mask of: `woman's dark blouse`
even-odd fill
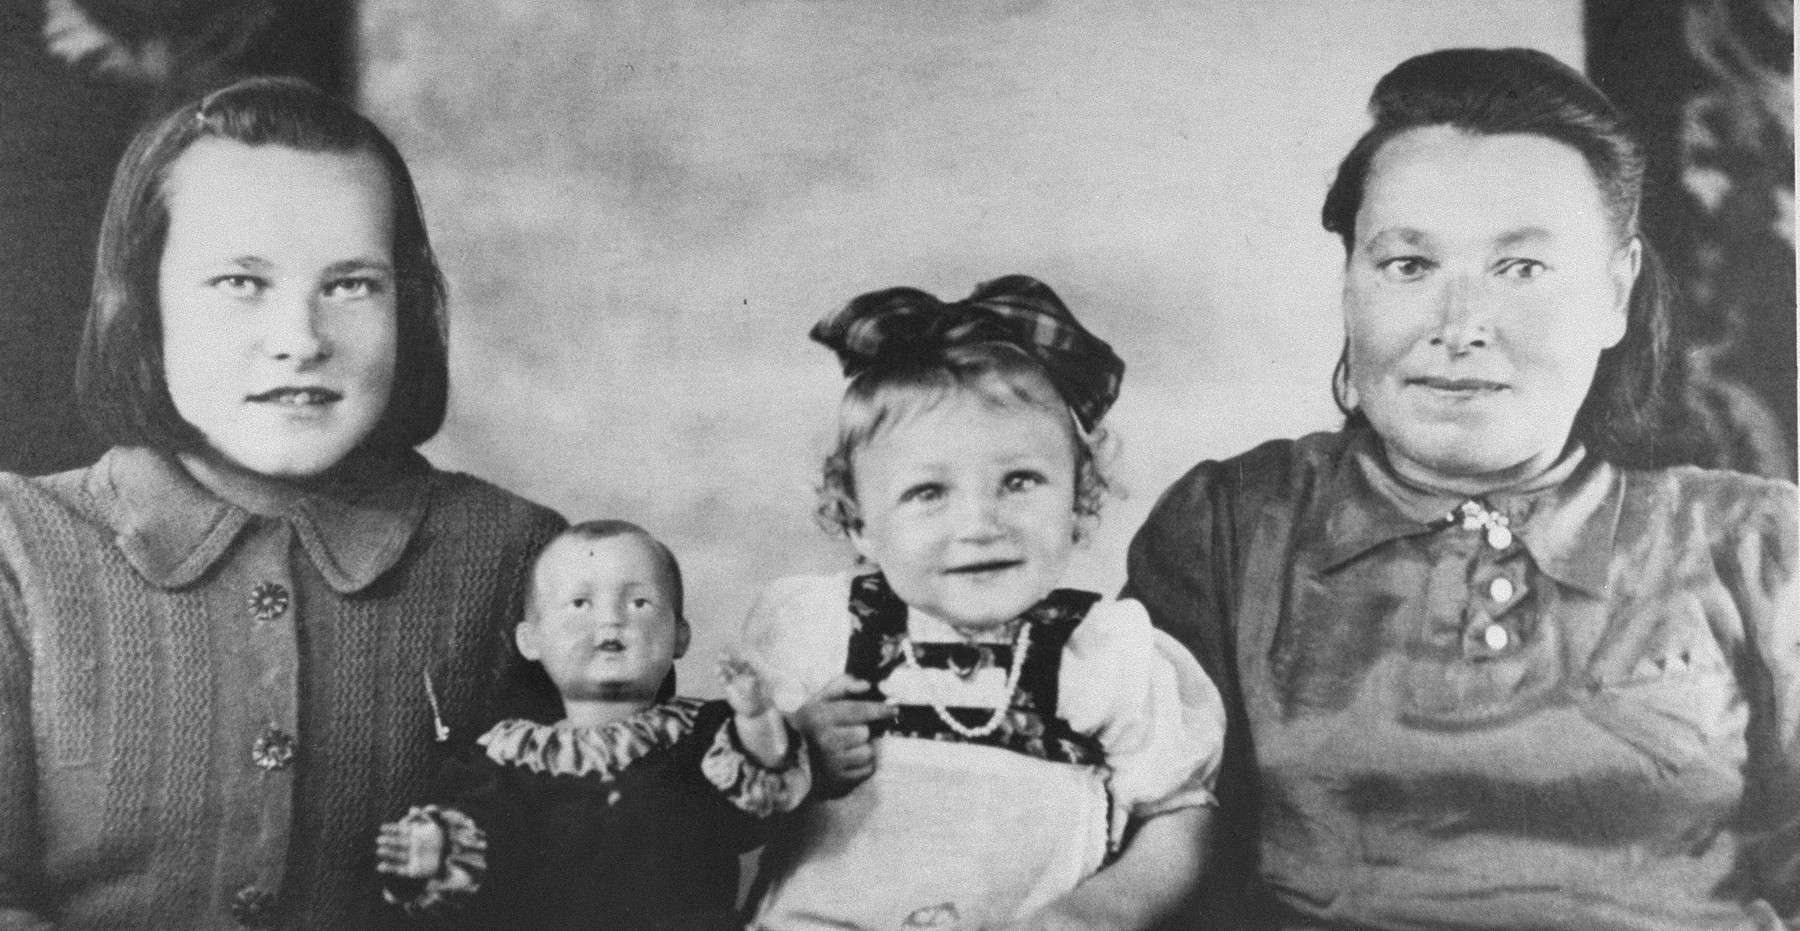
[[[1790,484],[1691,468],[1636,473],[1570,454],[1539,487],[1478,502],[1506,520],[1504,534],[1444,518],[1464,502],[1404,486],[1387,467],[1372,433],[1359,430],[1267,444],[1233,460],[1203,463],[1168,490],[1131,546],[1128,595],[1144,601],[1155,622],[1194,650],[1225,696],[1230,718],[1213,891],[1216,910],[1279,928],[1767,929],[1800,915],[1800,597],[1796,588],[1796,493]]]

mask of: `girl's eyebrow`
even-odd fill
[[[393,271],[393,265],[389,260],[374,258],[355,258],[338,261],[327,266],[324,271],[325,276],[333,276],[359,272],[372,272],[384,275],[391,275]]]

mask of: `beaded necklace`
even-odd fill
[[[989,735],[999,728],[1012,704],[1020,678],[1026,654],[1029,648],[1031,624],[1020,620],[1012,645],[1013,655],[1005,686],[1006,700],[1002,706],[993,710],[985,724],[977,727],[967,727],[956,719],[943,704],[933,701],[931,706],[941,721],[955,732],[966,738],[979,738]],[[900,643],[902,656],[905,664],[914,669],[920,669],[910,635],[902,635]]]

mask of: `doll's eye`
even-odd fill
[[[654,602],[649,598],[642,596],[631,599],[630,606],[635,609],[642,610],[650,608],[654,606]]]

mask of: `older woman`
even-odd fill
[[[442,287],[407,169],[393,145],[364,117],[300,83],[265,79],[235,85],[185,106],[139,134],[120,165],[106,214],[78,387],[88,415],[115,447],[90,468],[41,479],[0,476],[0,927],[201,929],[246,926],[352,929],[371,925],[379,903],[370,838],[424,786],[435,742],[491,722],[529,556],[562,525],[553,514],[475,479],[436,471],[412,449],[439,429],[447,390]]]
[[[1612,105],[1579,74],[1536,51],[1450,50],[1410,59],[1380,81],[1370,103],[1375,123],[1345,159],[1324,206],[1324,226],[1344,241],[1346,349],[1333,389],[1351,417],[1341,432],[1267,444],[1229,461],[1202,463],[1167,492],[1131,547],[1129,587],[1159,623],[1195,651],[1226,694],[1233,718],[1222,788],[1218,891],[1265,924],[1286,929],[1772,929],[1800,914],[1800,601],[1795,586],[1796,501],[1793,487],[1733,473],[1622,468],[1654,397],[1671,321],[1637,225],[1643,158]]]

